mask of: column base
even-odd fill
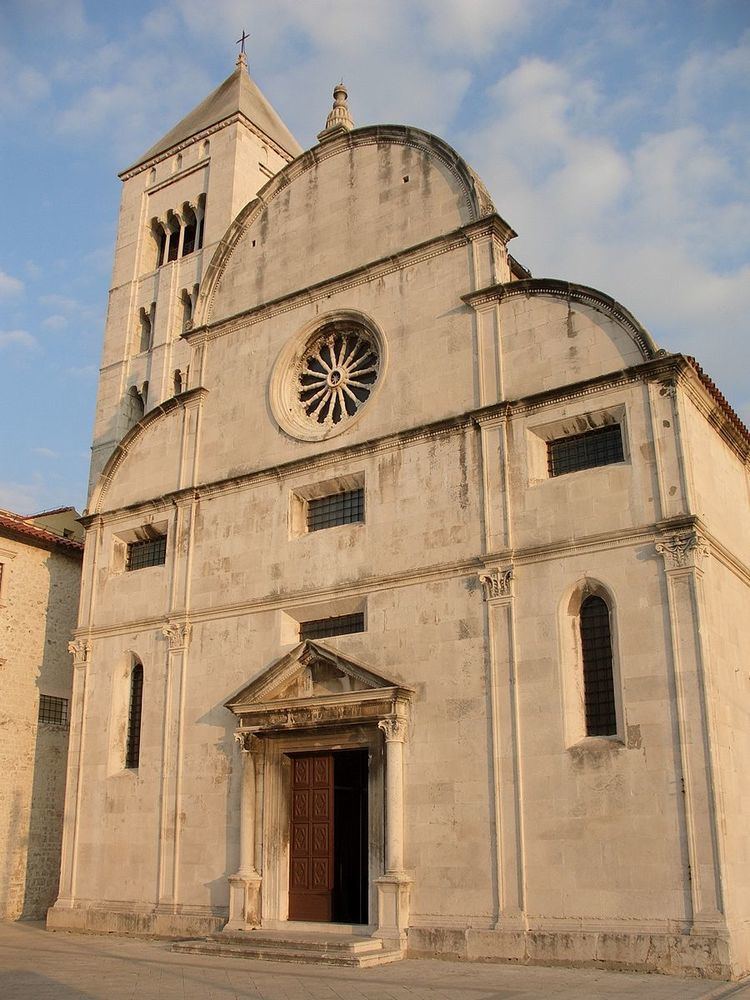
[[[238,873],[228,878],[229,886],[229,919],[222,931],[226,932],[254,929],[261,926],[261,893],[262,877],[256,873]]]
[[[405,950],[407,941],[407,931],[409,923],[409,913],[410,891],[413,879],[404,873],[388,873],[375,879],[378,901],[378,927],[372,936],[382,940],[384,948]]]

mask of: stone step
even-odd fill
[[[212,936],[209,940],[225,941],[234,944],[248,945],[252,947],[287,948],[302,950],[324,951],[335,953],[356,953],[361,954],[379,952],[383,949],[382,941],[378,938],[347,935],[329,935],[310,933],[268,932],[258,931],[235,931]]]
[[[384,950],[380,941],[376,939],[355,939],[344,937],[339,940],[329,938],[317,940],[317,948],[313,937],[294,937],[287,935],[277,937],[255,936],[251,932],[245,935],[236,934],[228,935],[221,934],[201,940],[187,940],[174,943],[170,949],[175,952],[229,957],[269,961],[365,968],[401,960],[404,954],[398,950]]]

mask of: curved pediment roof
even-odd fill
[[[215,322],[430,241],[496,213],[483,182],[453,148],[438,137],[409,126],[381,125],[356,129],[312,148],[280,171],[238,215],[220,243],[203,280],[195,314],[195,326]],[[507,226],[508,239],[516,234]]]

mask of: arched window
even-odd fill
[[[205,213],[206,209],[206,203],[205,194],[201,194],[198,199],[196,216],[197,220],[197,228],[196,249],[202,249],[204,240]]]
[[[173,375],[174,395],[179,395],[183,390],[182,384],[183,382],[182,374],[179,369],[175,369]]]
[[[182,239],[182,256],[186,257],[195,250],[195,240],[198,229],[198,221],[195,216],[195,213],[188,204],[183,207],[183,218],[185,221],[185,234]]]
[[[143,667],[140,661],[135,661],[132,668],[126,749],[125,762],[125,767],[129,769],[138,769],[140,757],[141,722],[142,714],[143,678]]]
[[[580,633],[583,670],[586,736],[616,735],[617,727],[610,612],[608,605],[602,597],[590,594],[582,603],[580,609]]]
[[[139,322],[140,326],[139,341],[139,352],[144,352],[150,350],[152,343],[152,335],[153,331],[152,324],[152,310],[147,311],[142,307],[139,312]]]
[[[144,398],[138,390],[136,386],[132,386],[126,395],[124,404],[126,425],[126,432],[143,418],[145,411],[145,405]]]

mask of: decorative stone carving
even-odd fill
[[[668,379],[659,383],[660,389],[660,395],[666,397],[675,398],[677,394],[677,379]]]
[[[696,531],[690,531],[667,536],[664,540],[655,542],[656,551],[664,557],[667,568],[672,569],[683,568],[687,566],[694,565],[708,555],[709,550],[707,544]]]
[[[235,741],[239,744],[240,749],[243,754],[260,754],[263,750],[263,743],[255,734],[241,731],[235,731],[234,736]]]
[[[389,718],[378,721],[378,728],[384,732],[386,743],[397,742],[402,743],[406,741],[407,733],[407,725],[405,719],[397,718]]]
[[[74,666],[85,665],[88,660],[91,648],[91,644],[83,640],[75,640],[68,643],[68,650],[73,657],[74,662]]]
[[[510,596],[511,592],[511,584],[513,576],[513,569],[511,567],[503,569],[496,568],[478,576],[484,591],[484,596],[486,600],[495,599]]]
[[[192,629],[192,625],[188,622],[174,622],[168,624],[162,628],[162,633],[168,640],[170,650],[177,650],[186,648],[189,642]]]

